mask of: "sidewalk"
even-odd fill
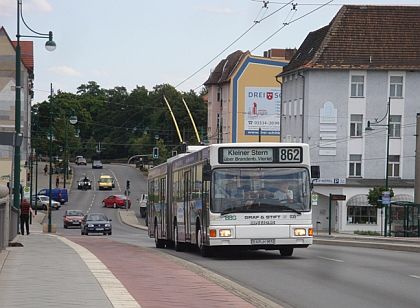
[[[31,235],[18,235],[14,242],[23,244],[23,247],[9,247],[6,251],[4,263],[0,262],[0,307],[114,307],[195,307],[200,308],[204,305],[210,307],[234,308],[261,307],[281,307],[261,296],[199,266],[156,250],[117,242],[107,237],[89,236],[91,237],[73,236],[65,237],[43,233],[39,222],[43,220],[43,213],[39,213],[30,228]]]
[[[84,262],[72,248],[67,245],[56,236],[42,234],[42,229],[39,223],[33,222],[29,236],[18,235],[15,242],[23,244],[23,247],[9,247],[6,252],[7,254],[4,264],[0,264],[0,307],[72,307],[76,306],[91,307],[113,307],[110,301]]]
[[[420,253],[420,237],[395,237],[373,236],[369,236],[350,234],[333,233],[330,235],[326,232],[320,232],[319,234],[314,236],[314,244],[335,245],[370,248],[415,252]]]

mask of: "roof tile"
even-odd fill
[[[303,68],[328,69],[391,69],[420,70],[420,6],[402,6],[344,5],[339,11],[329,25],[308,34],[304,41],[289,64],[284,69],[283,74],[292,71]]]

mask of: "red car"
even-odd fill
[[[84,215],[82,211],[78,210],[66,210],[65,214],[63,218],[63,224],[64,228],[72,227],[76,227],[80,228],[82,219],[83,219]]]
[[[131,202],[126,195],[111,195],[104,199],[102,202],[103,207],[109,207],[118,208],[116,207],[122,208],[126,208],[126,206],[127,204],[129,209],[131,206]]]

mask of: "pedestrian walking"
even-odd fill
[[[48,169],[48,165],[46,164],[43,170],[44,170],[44,175],[47,175]]]
[[[60,180],[58,175],[57,174],[56,181],[56,188],[59,188],[59,184]]]
[[[26,234],[28,235],[30,234],[29,229],[29,216],[34,214],[33,213],[29,202],[27,199],[23,199],[20,206],[20,225],[21,235],[24,235],[24,227],[26,227]]]

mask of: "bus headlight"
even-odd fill
[[[219,232],[219,236],[222,237],[230,237],[231,235],[231,229],[220,229]]]
[[[306,229],[302,228],[297,228],[295,229],[294,230],[294,236],[305,236],[306,234]]]

